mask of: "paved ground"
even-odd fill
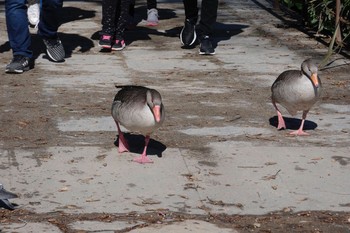
[[[298,213],[305,211],[322,211],[341,213],[342,223],[337,229],[343,232],[349,232],[350,189],[348,184],[350,164],[350,131],[349,60],[339,55],[332,57],[333,63],[321,72],[325,89],[322,100],[310,111],[306,125],[311,137],[289,137],[286,131],[277,131],[275,113],[269,99],[271,85],[279,73],[286,69],[298,69],[305,58],[312,57],[321,60],[327,51],[327,46],[295,29],[272,13],[270,4],[264,0],[238,1],[221,1],[215,39],[216,56],[198,56],[198,48],[182,49],[178,37],[184,18],[182,1],[159,1],[160,15],[160,26],[150,29],[140,19],[137,27],[127,32],[127,48],[121,52],[101,53],[97,46],[97,34],[100,29],[101,10],[100,1],[65,1],[64,23],[59,31],[68,55],[64,63],[51,63],[44,56],[42,44],[37,36],[32,36],[37,58],[35,69],[22,75],[1,74],[0,182],[8,189],[20,195],[15,201],[21,208],[11,213],[0,211],[0,231],[11,232],[239,232],[247,230],[226,224],[210,221],[210,216],[268,216],[270,212]],[[135,146],[134,153],[119,154],[113,143],[116,135],[115,125],[110,115],[110,108],[115,92],[114,83],[144,85],[158,89],[163,97],[167,115],[163,127],[153,135],[149,153],[155,164],[141,165],[131,162],[143,145],[141,136],[129,134],[128,138]],[[1,14],[1,67],[5,67],[11,56],[5,31],[4,14]],[[286,114],[289,128],[298,127],[300,115],[294,119]],[[138,1],[137,20],[145,16],[145,6]],[[256,217],[248,231],[262,229]],[[279,232],[289,227],[274,227]],[[0,1],[1,11],[4,12],[3,1]]]

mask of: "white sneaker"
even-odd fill
[[[158,24],[158,10],[154,8],[147,10],[147,25],[150,26],[157,26]]]
[[[38,24],[39,24],[40,16],[40,8],[38,3],[34,3],[36,4],[29,5],[27,12],[29,23],[36,28],[37,28]]]

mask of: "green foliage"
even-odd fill
[[[300,13],[305,17],[307,25],[313,28],[319,33],[328,35],[332,35],[335,31],[336,27],[335,20],[336,14],[336,0],[279,0],[287,7]],[[341,11],[340,15],[341,19],[340,25],[341,33],[343,37],[343,42],[348,44],[350,36],[350,0],[341,0]]]
[[[287,6],[288,8],[293,9],[298,11],[302,11],[303,7],[303,0],[282,0],[283,4]]]

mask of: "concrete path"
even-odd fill
[[[177,131],[182,134],[195,137],[220,137],[228,139],[206,143],[201,150],[195,151],[191,148],[167,147],[160,158],[153,156],[154,164],[140,165],[132,162],[135,153],[119,155],[114,145],[104,146],[90,139],[84,140],[85,135],[103,133],[107,143],[112,141],[109,137],[115,134],[115,126],[108,109],[101,114],[66,118],[65,110],[52,103],[49,108],[58,108],[55,119],[57,131],[73,135],[69,144],[44,146],[44,152],[38,157],[35,150],[28,148],[6,148],[0,138],[0,181],[7,189],[19,194],[20,198],[15,200],[20,207],[37,213],[61,211],[68,213],[114,213],[127,214],[133,212],[144,213],[163,210],[200,215],[211,213],[260,215],[285,209],[289,211],[315,210],[350,211],[349,202],[350,188],[348,184],[350,168],[349,144],[350,114],[349,105],[319,104],[307,118],[318,123],[316,135],[306,138],[280,139],[281,134],[275,128],[253,122],[202,127],[186,126]],[[113,83],[151,85],[165,93],[169,92],[187,95],[194,93],[218,93],[230,90],[203,85],[198,81],[180,81],[171,86],[166,86],[171,73],[207,71],[209,75],[218,70],[238,71],[242,74],[231,78],[268,89],[280,71],[290,67],[285,64],[299,65],[305,54],[315,54],[319,57],[328,50],[323,46],[313,46],[316,42],[298,31],[273,27],[282,22],[267,11],[271,6],[265,0],[239,1],[221,1],[217,29],[219,33],[216,55],[212,57],[200,57],[196,50],[183,50],[176,34],[168,29],[182,26],[184,13],[181,1],[165,1],[159,1],[159,8],[171,11],[174,17],[162,20],[157,28],[143,28],[143,32],[149,32],[148,37],[133,41],[120,55],[100,53],[95,40],[90,39],[100,28],[101,10],[100,3],[66,1],[64,7],[81,9],[83,13],[94,12],[94,16],[64,23],[60,29],[63,34],[62,40],[68,41],[69,36],[76,35],[85,42],[78,45],[72,39],[68,45],[74,51],[65,63],[53,64],[40,56],[36,62],[37,81],[42,85],[42,95],[53,100],[61,89],[72,91],[81,96],[90,91],[95,93],[114,92]],[[224,228],[201,221],[190,220],[168,225],[155,225],[129,231],[134,232],[238,232],[234,229]],[[70,225],[71,230],[86,232],[110,232],[129,228],[140,223],[116,222],[78,221]],[[48,223],[17,223],[1,225],[0,229],[5,232],[62,232],[58,227]],[[297,36],[303,48],[292,50],[276,38]],[[102,104],[110,105],[111,96],[94,100]],[[175,122],[181,116],[171,112],[167,120]],[[164,94],[165,106],[176,104]],[[230,140],[230,134],[252,140]],[[1,45],[7,40],[6,35],[1,28]],[[223,29],[230,27],[235,34],[225,34]],[[263,109],[273,109],[267,101],[262,104]],[[232,100],[226,99],[221,104],[237,104]],[[7,51],[1,55],[11,58],[11,53]],[[221,85],[231,85],[229,80]],[[186,118],[199,117],[188,114]],[[243,108],[245,103],[241,101],[239,106]],[[343,64],[345,60],[339,59],[338,63]],[[164,44],[164,35],[169,36]],[[208,106],[216,103],[209,101]]]

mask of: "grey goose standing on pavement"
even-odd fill
[[[129,151],[129,146],[120,128],[120,124],[130,131],[140,133],[145,136],[145,144],[143,152],[141,156],[134,159],[135,162],[142,163],[152,163],[153,161],[147,157],[147,147],[150,140],[150,135],[158,128],[162,125],[165,117],[164,107],[160,93],[156,90],[141,86],[126,85],[128,86],[115,86],[120,89],[115,96],[112,106],[112,115],[117,126],[119,138],[119,154],[125,151]]]

